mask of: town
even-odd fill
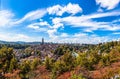
[[[42,38],[41,42],[35,43],[29,43],[19,44],[14,42],[14,44],[12,41],[12,45],[10,42],[1,42],[0,47],[0,58],[1,56],[0,65],[0,78],[21,79],[66,79],[70,78],[71,79],[75,79],[79,78],[86,79],[90,78],[93,79],[99,79],[106,78],[104,79],[111,78],[119,78],[119,68],[120,62],[119,64],[120,58],[120,41],[115,41],[97,44],[81,44],[57,43],[48,43],[44,42],[44,39]],[[101,75],[104,73],[106,75]],[[110,75],[108,74],[113,73]],[[112,65],[112,69],[111,67]]]

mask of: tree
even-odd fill
[[[20,74],[21,78],[28,78],[28,76],[29,78],[28,73],[31,69],[30,64],[31,66],[30,61],[27,60],[23,62],[20,64],[20,70],[21,70]]]
[[[15,69],[17,68],[17,62],[16,58],[12,58],[10,62],[9,72],[11,72]]]
[[[88,55],[85,53],[80,53],[76,60],[76,65],[79,65],[83,67],[86,65],[87,61],[88,61],[86,57]]]
[[[109,52],[110,58],[110,62],[115,62],[119,60],[120,60],[120,54],[118,50],[116,49],[112,49],[110,53]]]
[[[86,79],[82,74],[78,74],[77,76],[77,74],[73,74],[70,78],[71,79]]]
[[[59,47],[55,50],[54,54],[61,55],[63,55],[64,54],[63,47]]]
[[[53,65],[52,61],[53,60],[48,57],[46,57],[45,61],[45,65],[46,69],[50,70],[52,67],[52,63]]]
[[[31,68],[32,70],[36,68],[40,63],[40,59],[39,58],[35,58],[32,62],[31,64]]]
[[[70,52],[66,52],[60,59],[55,62],[53,67],[54,73],[59,74],[63,73],[72,69],[75,65],[75,59]]]
[[[103,55],[102,55],[100,60],[98,64],[98,67],[103,67],[109,65],[110,65],[110,57],[108,53],[103,53]]]
[[[14,68],[16,64],[17,66],[17,63],[12,65],[15,55],[14,56],[13,48],[8,48],[4,46],[4,48],[3,46],[0,50],[0,69],[1,73],[11,72]],[[16,61],[16,60],[15,59],[15,61]],[[10,70],[9,71],[9,69],[10,69]]]

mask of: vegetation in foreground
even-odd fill
[[[93,45],[85,45],[81,46],[71,45],[56,45],[58,46],[54,49],[49,49],[49,51],[43,52],[42,52],[45,46],[46,45],[42,45],[42,49],[38,48],[41,47],[38,45],[37,47],[33,46],[28,46],[24,48],[20,49],[17,49],[6,46],[1,46],[0,51],[0,79],[107,79],[114,78],[119,79],[120,77],[120,42],[118,41],[113,41],[115,42],[110,42],[101,44]],[[19,55],[18,57],[17,54],[15,53],[19,53]],[[22,57],[19,58],[19,56],[20,56]]]

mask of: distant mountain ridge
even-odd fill
[[[18,41],[14,42],[4,41],[0,40],[0,44],[41,44],[41,42],[30,42]]]

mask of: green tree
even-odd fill
[[[13,63],[13,59],[15,56],[13,50],[13,48],[8,48],[4,46],[4,48],[3,46],[0,50],[0,72],[5,73],[13,70],[14,69],[15,65],[17,65],[17,63],[13,65],[13,69],[12,68],[11,62],[12,63]],[[9,71],[9,69],[10,69],[10,70]]]
[[[54,73],[59,74],[63,73],[72,69],[75,65],[75,59],[70,52],[66,52],[60,59],[55,62],[53,67]]]
[[[31,68],[32,70],[36,68],[40,63],[40,59],[39,58],[35,58],[32,62],[31,64]]]
[[[86,57],[88,55],[85,53],[80,53],[76,60],[76,64],[81,66],[84,67],[86,65],[88,61]]]
[[[15,69],[17,68],[17,62],[16,58],[12,58],[10,62],[9,72],[11,72]]]
[[[28,78],[29,77],[28,74],[31,69],[30,64],[31,66],[30,61],[27,60],[23,62],[20,64],[20,70],[21,70],[20,74],[21,78]]]
[[[78,74],[77,76],[77,74],[73,74],[69,79],[87,79],[84,77],[83,76],[82,74]]]
[[[53,60],[48,57],[46,57],[45,61],[45,65],[46,69],[51,70],[53,62],[52,63]]]

